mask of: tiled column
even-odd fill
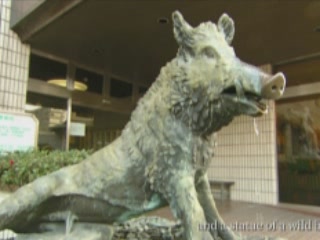
[[[30,49],[29,45],[23,44],[18,37],[10,28],[11,0],[0,0],[0,110],[8,110],[12,111],[23,112],[26,99],[27,84],[28,80],[29,62]]]
[[[237,118],[228,126],[224,128],[218,133],[217,142],[218,144],[215,150],[215,155],[210,166],[208,173],[210,179],[234,181],[235,185],[231,189],[231,199],[241,201],[270,204],[276,204],[278,200],[276,148],[275,107],[274,101],[269,101],[269,114],[255,119],[247,116],[242,116]],[[267,72],[271,72],[271,68],[267,66],[262,69]],[[256,134],[254,121],[256,121],[256,128],[260,133]]]

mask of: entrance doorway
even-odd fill
[[[30,58],[29,81],[27,95],[27,106],[31,108],[25,110],[33,114],[39,119],[39,148],[49,150],[60,149],[58,150],[79,149],[97,150],[107,145],[120,135],[121,131],[129,120],[130,113],[143,92],[140,92],[141,86],[122,81],[106,73],[69,63],[65,60],[57,59],[55,57],[44,54],[40,55],[31,53]],[[135,98],[133,98],[133,87],[137,93]]]
[[[320,205],[320,106],[320,57],[296,61],[278,66],[275,71],[283,71],[287,78],[287,87],[283,98],[276,103],[277,141],[278,167],[279,193],[279,201],[283,202],[310,205]]]
[[[320,98],[316,98],[302,101],[297,100],[293,102],[280,104],[277,105],[277,132],[278,154],[279,194],[280,202],[284,202],[314,205],[320,205],[320,152],[319,148],[320,134]]]

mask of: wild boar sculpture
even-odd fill
[[[184,230],[183,240],[214,239],[240,239],[229,229],[223,228],[211,229],[211,234],[198,229],[199,224],[215,222],[222,226],[224,223],[217,210],[210,188],[206,171],[213,155],[213,134],[231,122],[233,118],[242,114],[256,117],[267,113],[267,106],[263,99],[277,99],[284,93],[285,79],[282,73],[269,75],[237,58],[231,44],[235,31],[233,20],[226,13],[220,17],[217,24],[210,22],[203,23],[193,29],[177,10],[172,14],[174,35],[179,47],[176,57],[163,67],[158,77],[145,95],[139,102],[123,132],[114,142],[98,151],[79,164],[63,168],[22,187],[5,199],[0,205],[0,229],[11,229],[19,233],[43,231],[42,225],[43,221],[57,220],[66,221],[69,233],[74,219],[79,223],[104,223],[124,222],[131,218],[169,204],[174,216],[179,219]]]

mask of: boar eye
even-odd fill
[[[210,58],[215,58],[216,56],[216,51],[211,47],[206,47],[204,48],[203,48],[201,52],[206,56]]]

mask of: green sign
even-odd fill
[[[38,121],[32,114],[18,113],[4,112],[0,112],[0,153],[15,151],[25,151],[33,148],[37,146],[38,130]]]

